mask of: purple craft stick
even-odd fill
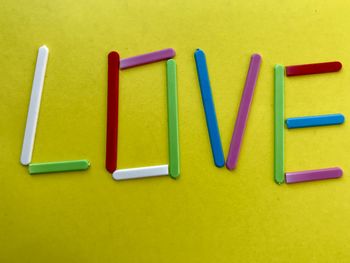
[[[295,183],[302,182],[319,180],[330,179],[338,178],[342,176],[343,172],[341,168],[337,167],[333,168],[329,168],[316,170],[312,170],[295,172],[290,172],[285,174],[286,178],[286,183]]]
[[[151,63],[163,60],[167,60],[174,57],[176,53],[174,49],[170,48],[166,49],[165,49],[140,55],[128,58],[122,59],[120,61],[120,69],[125,69],[133,67]]]
[[[260,68],[261,62],[261,56],[258,54],[252,54],[250,64],[246,80],[244,89],[241,100],[237,117],[234,130],[232,137],[229,151],[227,159],[226,166],[230,171],[236,168],[237,163],[242,141],[247,121],[249,111],[253,96],[254,91]]]

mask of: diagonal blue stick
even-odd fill
[[[198,48],[194,54],[196,63],[197,71],[201,92],[203,104],[205,112],[208,131],[215,165],[218,167],[223,167],[225,163],[223,151],[220,136],[219,130],[217,122],[215,110],[211,89],[208,73],[205,55],[203,51]]]
[[[340,114],[330,114],[328,115],[311,116],[299,117],[291,118],[287,118],[286,123],[288,129],[299,128],[311,127],[318,126],[322,126],[335,125],[344,123],[345,117],[344,119],[344,115]]]

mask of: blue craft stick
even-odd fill
[[[197,49],[194,54],[195,59],[196,63],[198,77],[202,98],[206,119],[209,136],[215,165],[218,167],[223,167],[225,163],[223,151],[220,136],[214,105],[208,73],[206,61],[205,54],[201,49]]]
[[[311,127],[318,126],[322,126],[335,125],[344,123],[345,117],[344,119],[344,115],[340,114],[330,114],[328,115],[311,116],[301,117],[289,118],[286,120],[286,124],[288,129],[298,128]]]

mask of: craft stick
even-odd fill
[[[284,67],[281,65],[276,65],[274,69],[274,178],[277,184],[282,184],[284,181]]]
[[[322,63],[306,64],[300,65],[286,66],[286,75],[289,76],[297,76],[302,75],[317,74],[324,73],[335,72],[339,71],[342,67],[342,63],[335,61],[337,62],[328,62]]]
[[[133,179],[149,177],[154,177],[159,176],[168,175],[168,171],[169,167],[168,165],[159,165],[157,166],[153,166],[136,168],[126,169],[120,169],[116,170],[113,174],[113,178],[116,180],[122,180]]]
[[[31,96],[29,105],[27,118],[24,136],[22,148],[21,158],[21,162],[23,165],[27,165],[31,162],[34,145],[35,137],[36,130],[40,107],[42,93],[47,63],[49,51],[49,49],[44,45],[38,49],[38,52],[32,88]]]
[[[311,116],[300,117],[288,118],[286,121],[287,128],[292,129],[297,128],[312,127],[319,126],[323,126],[336,125],[344,123],[345,118],[344,115],[340,114],[331,114],[327,115]]]
[[[314,170],[303,171],[295,172],[290,172],[286,173],[286,183],[294,183],[319,180],[329,179],[333,179],[341,177],[343,173],[342,169],[338,167],[334,167],[336,168],[330,168]]]
[[[260,68],[261,62],[261,56],[258,54],[252,54],[250,64],[240,104],[238,114],[236,120],[234,131],[232,137],[228,155],[227,159],[226,166],[230,171],[236,168],[239,155],[243,138],[244,132],[247,124],[248,116],[258,76]]]
[[[106,155],[105,166],[108,172],[113,173],[117,168],[117,158],[118,136],[118,111],[119,89],[119,67],[120,63],[119,54],[113,51],[109,53],[108,58],[108,84],[107,107],[107,123],[106,146]]]
[[[133,67],[151,63],[164,60],[167,60],[174,57],[176,53],[174,49],[170,48],[166,49],[165,49],[140,55],[128,58],[121,59],[120,62],[120,69],[124,69],[131,68]]]
[[[215,165],[218,167],[223,167],[225,163],[223,152],[217,120],[215,110],[211,89],[206,61],[205,53],[201,50],[197,49],[194,55],[196,63],[198,77],[201,91],[202,99],[206,117],[207,126]]]
[[[73,160],[71,161],[47,162],[45,163],[31,163],[28,168],[30,174],[40,174],[44,173],[63,172],[64,172],[86,170],[89,168],[90,164],[88,160]]]
[[[175,60],[171,59],[167,61],[167,89],[168,95],[167,93],[168,99],[168,129],[169,151],[169,173],[171,177],[175,179],[179,177],[180,173],[180,165],[179,142],[178,114],[177,84],[176,64]]]

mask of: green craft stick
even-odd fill
[[[280,65],[275,65],[274,72],[274,135],[275,133],[274,142],[274,178],[276,183],[280,184],[284,183],[284,66]]]
[[[90,164],[88,160],[74,160],[70,161],[49,162],[43,163],[31,163],[28,168],[30,174],[39,174],[46,173],[61,172],[74,171],[85,170],[89,168]]]
[[[169,173],[172,178],[176,179],[180,174],[180,166],[179,145],[179,141],[178,118],[178,112],[177,89],[176,66],[175,59],[171,59],[167,61],[167,81],[168,103],[168,130],[169,152]]]

